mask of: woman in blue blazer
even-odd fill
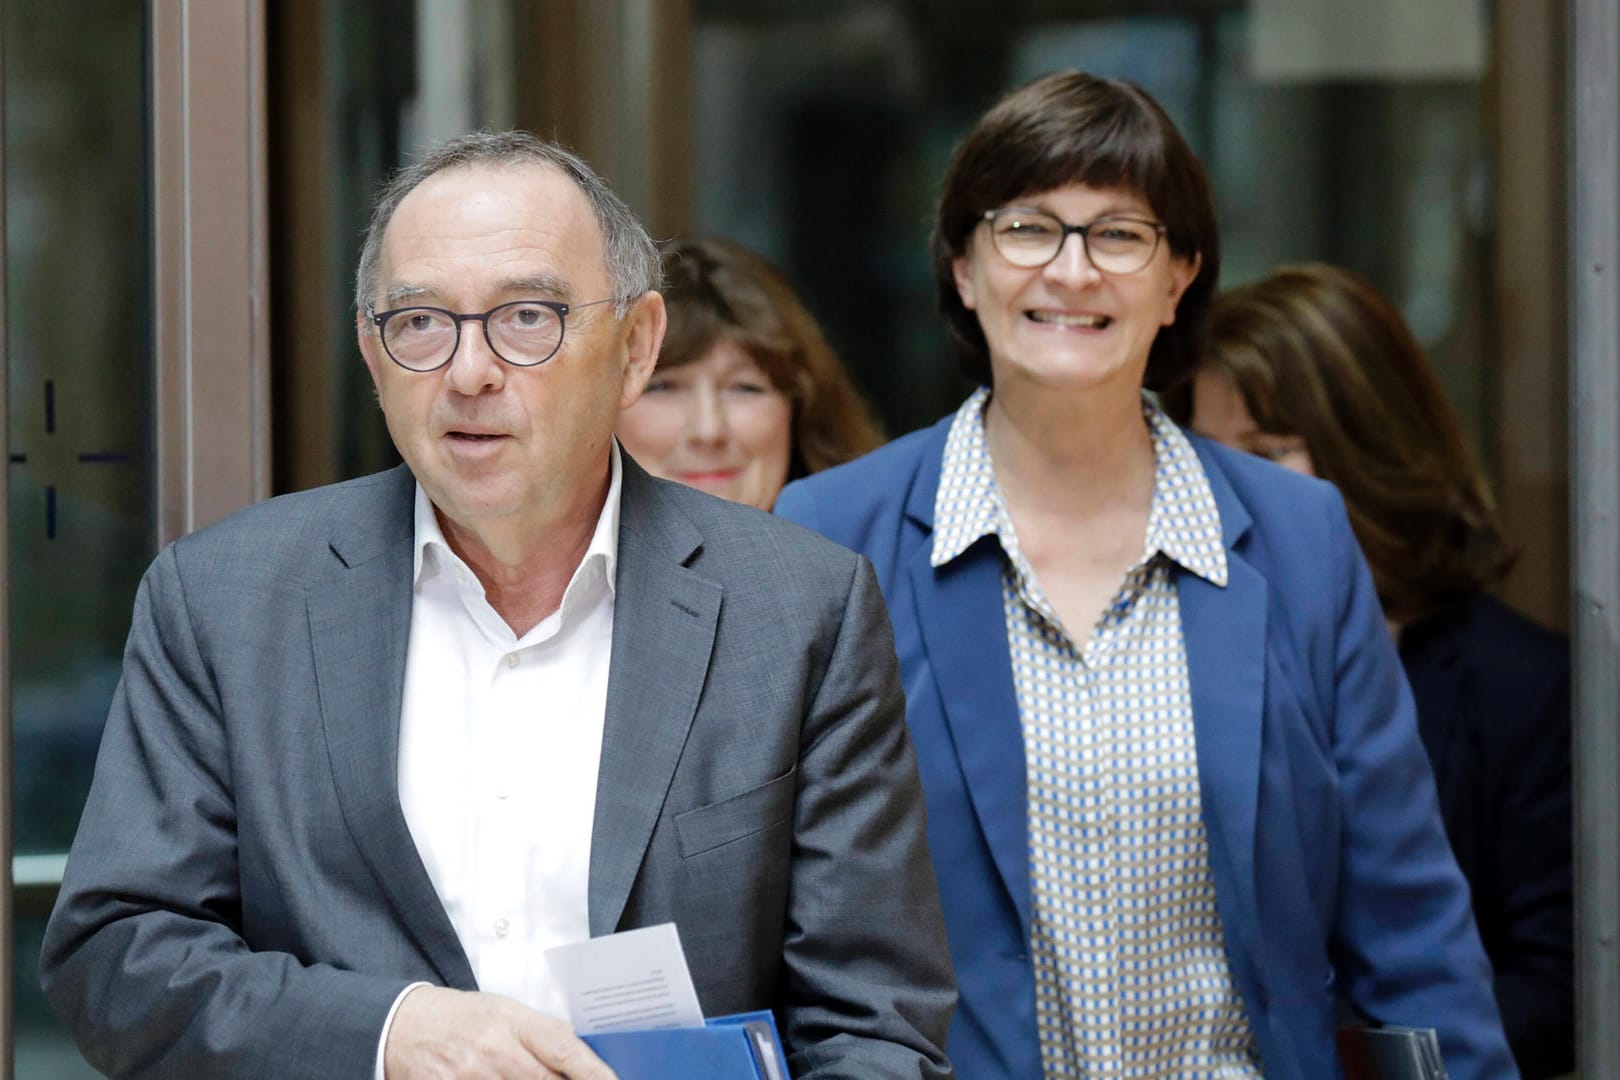
[[[1341,501],[1329,486],[1181,433],[1141,391],[1173,384],[1190,371],[1215,285],[1219,254],[1212,202],[1203,170],[1160,107],[1135,86],[1070,72],[1040,79],[999,102],[959,145],[944,182],[933,242],[937,285],[953,339],[980,388],[955,415],[855,462],[788,486],[776,510],[869,556],[890,606],[929,812],[929,832],[961,994],[947,1049],[963,1078],[1113,1076],[1318,1078],[1335,1076],[1337,998],[1373,1021],[1437,1027],[1452,1080],[1514,1076],[1463,883],[1444,837],[1406,686]]]

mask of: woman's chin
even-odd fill
[[[1140,389],[1146,365],[1145,359],[1138,363],[1129,363],[1117,356],[1099,355],[1096,351],[1080,349],[1046,350],[1025,352],[1016,360],[1006,360],[993,366],[996,387],[1004,388],[1020,384],[1048,393],[1071,394],[1087,394],[1111,388],[1127,389],[1133,394]]]

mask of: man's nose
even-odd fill
[[[480,322],[468,321],[462,323],[456,348],[446,368],[445,378],[451,389],[465,396],[473,396],[500,389],[506,376],[506,364],[493,352]]]

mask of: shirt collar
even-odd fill
[[[989,387],[980,387],[958,409],[946,437],[942,460],[941,474],[935,498],[933,540],[929,563],[936,568],[950,563],[985,535],[999,536],[1004,509],[985,437],[983,411],[990,398]]]
[[[610,486],[586,552],[571,578],[561,605],[566,608],[589,567],[600,564],[609,593],[616,591],[616,568],[623,472],[620,447],[614,437],[610,450]],[[414,547],[413,584],[421,583],[426,563],[462,562],[448,544],[426,492],[418,482],[416,486],[414,512]]]
[[[1144,560],[1159,551],[1189,571],[1221,587],[1227,583],[1227,566],[1218,510],[1203,466],[1185,435],[1146,394],[1142,406],[1150,431],[1155,457],[1154,489],[1144,547]],[[982,537],[993,534],[1008,542],[1003,529],[1005,511],[985,437],[984,410],[990,398],[990,389],[982,386],[960,406],[947,434],[934,509],[934,531],[929,563],[936,568],[953,561]]]
[[[1190,572],[1220,587],[1227,584],[1227,561],[1219,513],[1206,472],[1185,433],[1145,394],[1143,407],[1153,441],[1156,464],[1154,490],[1145,540],[1145,556],[1159,551]]]

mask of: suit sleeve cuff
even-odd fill
[[[373,1076],[375,1080],[385,1080],[384,1062],[386,1045],[393,1021],[400,1005],[408,994],[418,987],[431,986],[429,982],[414,982],[405,987],[395,999],[385,1019],[379,1038],[376,1055],[376,1062]]]

